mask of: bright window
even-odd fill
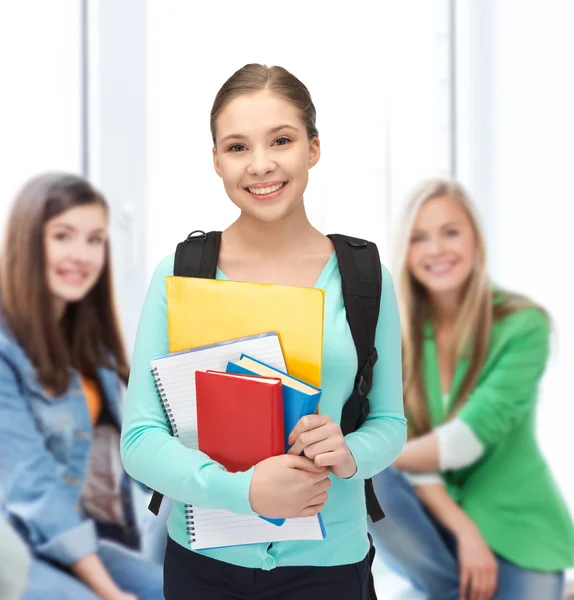
[[[0,102],[0,161],[2,174],[0,178],[0,222],[4,222],[7,212],[16,192],[29,177],[46,170],[58,170],[81,171],[82,157],[82,130],[81,33],[80,2],[32,0],[0,3],[0,72],[2,91]]]

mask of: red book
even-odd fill
[[[250,376],[212,371],[203,372],[195,371],[198,438],[199,449],[231,472],[245,471],[267,458],[285,453],[282,381],[277,378]]]

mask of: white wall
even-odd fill
[[[3,232],[6,214],[18,189],[34,174],[47,170],[67,170],[80,173],[82,152],[81,125],[81,38],[80,3],[67,0],[19,0],[0,3],[0,83],[2,91],[0,98],[0,226]]]
[[[88,176],[104,193],[111,207],[111,231],[113,266],[120,315],[128,351],[133,347],[140,311],[148,284],[147,253],[148,238],[147,231],[147,144],[147,102],[146,3],[140,0],[88,0],[88,104],[87,117],[89,128]]]
[[[401,209],[408,195],[416,184],[424,178],[450,175],[453,148],[451,144],[452,110],[450,93],[451,79],[449,1],[408,0],[399,2],[391,0],[388,4],[388,28],[385,33],[389,55],[389,62],[386,82],[389,100],[387,119],[389,133],[387,181],[388,228],[386,234],[390,236],[401,216]]]
[[[461,176],[475,195],[485,214],[490,248],[491,270],[496,281],[506,287],[526,293],[545,305],[552,315],[555,327],[554,352],[543,386],[543,394],[539,412],[541,443],[571,504],[574,508],[574,479],[570,460],[574,453],[574,395],[569,375],[574,363],[574,313],[570,294],[573,250],[570,246],[574,197],[571,182],[574,130],[574,79],[572,65],[574,42],[571,26],[574,21],[574,3],[557,0],[486,0],[479,2],[464,0],[460,4],[459,23],[461,119],[459,137]]]
[[[439,82],[444,72],[444,44],[436,36],[437,31],[444,32],[445,3],[422,0],[367,2],[337,2],[292,0],[287,11],[282,5],[253,0],[246,12],[244,4],[229,0],[199,5],[183,0],[148,0],[149,196],[148,224],[150,232],[148,254],[150,271],[190,230],[225,228],[237,215],[212,167],[209,113],[217,90],[234,71],[248,62],[284,65],[309,86],[318,112],[318,126],[322,143],[322,159],[312,173],[305,201],[311,219],[323,232],[339,231],[369,238],[379,243],[385,257],[393,203],[417,178],[445,165],[446,147],[443,117],[437,118],[441,110],[438,102]]]

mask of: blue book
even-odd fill
[[[239,360],[234,362],[228,362],[226,372],[248,375],[255,375],[280,378],[282,382],[285,436],[285,444],[286,452],[290,447],[288,441],[289,435],[302,416],[317,413],[321,392],[321,390],[289,375],[289,374],[249,356],[242,354]],[[280,527],[286,519],[273,519],[260,517]]]
[[[227,372],[249,375],[257,375],[269,377],[276,377],[282,379],[283,389],[284,421],[285,427],[285,443],[286,451],[290,448],[288,441],[289,436],[294,427],[303,416],[316,413],[318,409],[321,393],[320,389],[293,377],[284,371],[271,366],[243,353],[239,360],[227,362]]]

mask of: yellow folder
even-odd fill
[[[166,278],[166,290],[168,317],[168,329],[170,352],[174,352],[242,337],[272,331],[277,332],[280,338],[288,370],[291,375],[317,387],[321,386],[321,376],[324,312],[324,290],[312,288],[173,276]]]

